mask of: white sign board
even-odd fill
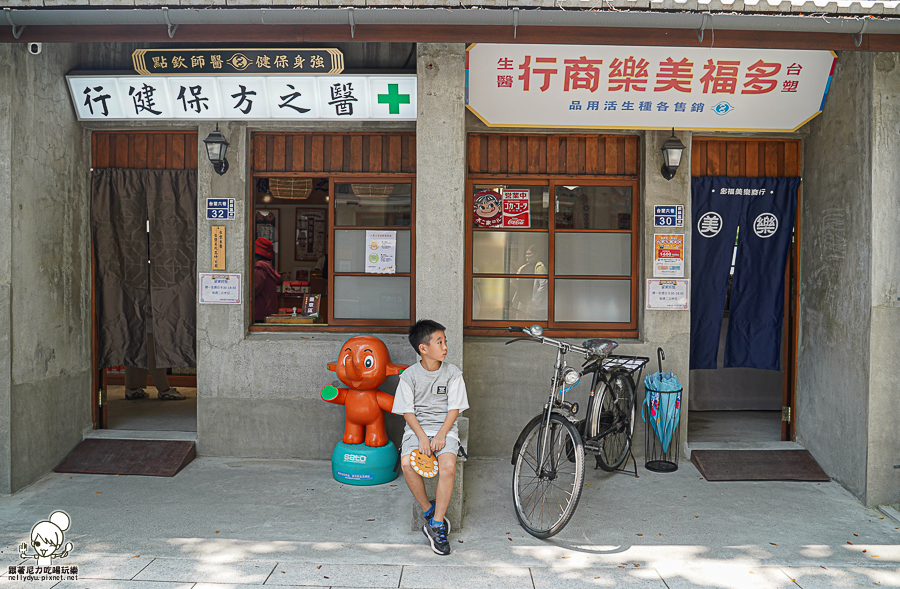
[[[200,273],[199,277],[200,303],[215,304],[241,304],[241,274]]]
[[[365,254],[366,258],[365,273],[392,274],[396,273],[396,231],[378,231],[366,230],[366,249]]]
[[[66,77],[79,120],[195,120],[206,119],[257,120],[264,119],[287,120],[416,120],[416,93],[417,83],[415,75],[263,76],[192,77],[180,76],[87,76],[71,75]]]
[[[678,280],[678,279],[669,280],[663,279],[647,279],[646,306],[647,310],[689,310],[690,306],[690,295],[689,280],[685,279]]]
[[[837,55],[829,51],[711,48],[678,48],[645,46],[477,44],[468,47],[466,104],[470,110],[489,126],[639,129],[678,129],[737,131],[794,131],[822,111]]]

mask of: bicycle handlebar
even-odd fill
[[[585,357],[589,357],[593,356],[590,350],[576,345],[564,342],[544,336],[534,336],[527,328],[519,326],[509,326],[508,329],[511,332],[519,332],[541,343],[554,346],[566,352],[570,350],[583,354]]]

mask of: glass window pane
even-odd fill
[[[555,275],[613,276],[631,276],[631,233],[557,233],[555,244]]]
[[[526,189],[529,193],[529,213],[530,221],[528,225],[518,225],[522,228],[543,229],[549,228],[549,186],[531,186],[492,184],[490,185],[475,185],[474,190],[475,195],[481,194],[481,198],[476,198],[473,214],[474,226],[479,227],[491,227],[502,228],[502,189],[521,191]]]
[[[479,231],[473,233],[473,273],[512,274],[547,274],[547,253],[549,237],[547,233],[499,231]]]
[[[632,226],[632,188],[621,186],[587,186],[568,185],[556,187],[556,207],[555,225],[557,229],[621,229],[630,230]]]
[[[348,272],[365,272],[365,259],[366,253],[365,230],[335,230],[333,271],[337,273]],[[410,231],[397,231],[397,273],[410,273]]]
[[[334,276],[334,317],[341,319],[409,319],[410,307],[410,277],[371,276]]]
[[[411,205],[412,199],[411,184],[371,183],[336,183],[334,199],[335,215],[335,226],[366,227],[409,227],[411,218]]]
[[[631,280],[587,280],[567,279],[555,281],[554,320],[560,322],[606,322],[625,323],[630,322],[631,294]]]
[[[483,278],[476,276],[473,280],[473,291],[472,320],[498,320],[543,321],[547,319],[548,279]]]

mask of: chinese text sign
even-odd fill
[[[610,46],[474,44],[467,51],[466,103],[471,110],[489,126],[526,126],[634,129],[665,129],[794,131],[822,110],[837,56],[829,51],[750,49],[728,49]]]

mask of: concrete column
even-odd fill
[[[690,311],[641,310],[646,307],[646,278],[653,278],[654,252],[654,233],[685,233],[685,279],[691,279],[691,244],[693,223],[691,209],[691,132],[676,132],[677,136],[685,146],[681,164],[675,176],[669,181],[661,175],[662,159],[661,147],[672,134],[668,131],[646,131],[643,142],[643,163],[641,171],[643,179],[641,198],[643,218],[634,221],[641,230],[644,274],[639,274],[640,303],[635,312],[642,314],[641,339],[652,346],[643,353],[652,359],[644,371],[644,375],[657,371],[656,349],[662,346],[666,355],[664,370],[674,372],[684,387],[680,425],[682,447],[687,443],[688,410],[690,406],[689,380],[690,328]],[[684,227],[677,229],[654,229],[653,224],[654,205],[685,205]],[[635,425],[637,445],[642,444],[641,427],[643,423],[639,421]],[[639,391],[637,402],[641,403],[643,399]]]
[[[11,268],[12,246],[12,135],[11,131],[13,114],[12,95],[12,76],[13,72],[11,54],[16,45],[3,43],[0,47],[0,494],[11,494],[11,457],[10,453],[11,441],[11,404],[10,397],[11,375],[11,342],[12,322],[11,307],[12,277]]]
[[[870,347],[872,316],[872,172],[872,96],[873,54],[861,52],[840,53],[824,111],[809,124],[809,134],[804,143],[804,163],[800,228],[801,257],[800,320],[795,426],[797,441],[806,447],[829,475],[860,498],[865,497],[869,410]]]
[[[898,195],[900,184],[900,133],[900,114],[895,105],[900,92],[900,53],[882,53],[874,56],[872,107],[873,111],[871,180],[872,186],[871,259],[871,328],[869,336],[869,390],[868,433],[866,460],[866,504],[870,506],[900,503],[900,470],[893,467],[900,463],[900,438],[897,434],[900,415],[898,396],[900,361],[900,289],[900,233],[900,209]]]
[[[464,247],[464,215],[466,166],[465,153],[465,49],[463,44],[426,44],[418,44],[417,72],[418,76],[418,104],[416,138],[417,153],[416,218],[416,319],[431,318],[447,326],[448,360],[462,368],[463,361]]]
[[[250,217],[252,210],[248,198],[250,180],[248,173],[248,134],[245,123],[238,122],[220,122],[218,127],[229,143],[226,155],[230,167],[224,175],[218,175],[210,164],[203,141],[215,127],[214,123],[199,124],[198,132],[197,273],[212,272],[212,226],[225,226],[225,265],[227,273],[240,273],[242,278],[242,305],[202,304],[197,298],[197,354],[198,448],[201,453],[206,451],[205,442],[212,442],[214,448],[228,439],[229,421],[216,419],[215,402],[218,398],[240,396],[240,391],[252,390],[254,373],[249,356],[230,356],[224,352],[244,341],[247,330],[252,292],[252,259],[246,243],[252,224]],[[206,220],[206,198],[235,198],[235,220]]]
[[[90,150],[80,125],[75,119],[64,76],[77,62],[76,46],[45,44],[41,55],[29,55],[22,44],[0,46],[0,274],[0,493],[11,493],[37,480],[62,460],[90,426],[91,374],[89,184]]]

